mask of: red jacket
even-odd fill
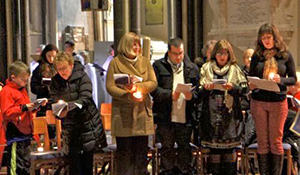
[[[2,159],[5,147],[6,146],[4,146],[6,142],[5,135],[5,129],[3,123],[3,119],[1,114],[1,110],[0,112],[0,171],[1,169]]]
[[[22,111],[22,105],[24,105],[31,102],[30,101],[27,92],[25,88],[21,88],[15,83],[9,80],[6,81],[6,87],[5,85],[0,93],[0,107],[4,123],[12,122],[18,129],[18,130],[24,134],[32,134],[33,130],[32,125],[32,120],[33,116],[31,112],[26,111]]]

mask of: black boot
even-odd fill
[[[283,154],[281,155],[272,154],[271,163],[272,161],[271,165],[270,174],[275,175],[281,175],[283,167],[284,154],[283,156]]]
[[[221,164],[219,163],[210,163],[210,171],[212,174],[213,175],[221,175],[222,174],[221,169]]]
[[[259,169],[260,175],[269,175],[269,154],[257,154],[258,158]]]
[[[222,172],[223,175],[236,175],[237,173],[237,167],[236,162],[224,162],[221,168]]]

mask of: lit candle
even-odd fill
[[[269,73],[269,79],[272,80],[274,78],[275,74],[273,73]]]
[[[133,97],[137,99],[139,102],[142,98],[142,93],[139,91],[137,91],[133,93]]]
[[[42,147],[38,147],[37,150],[39,152],[43,152],[44,150],[44,148]]]

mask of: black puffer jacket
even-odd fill
[[[92,85],[90,80],[86,73],[84,72],[83,67],[80,63],[75,62],[72,74],[68,80],[65,80],[58,74],[52,78],[50,89],[50,95],[54,101],[61,100],[68,102],[75,102],[83,105],[82,109],[77,108],[73,110],[68,112],[67,116],[62,120],[63,127],[66,125],[70,126],[79,127],[81,135],[80,134],[79,140],[82,145],[82,150],[87,151],[98,150],[99,148],[103,148],[107,146],[105,134],[101,118],[94,102],[92,98]]]

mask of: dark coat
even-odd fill
[[[153,63],[153,67],[157,78],[158,86],[151,94],[154,102],[153,107],[154,119],[155,123],[171,123],[172,102],[173,82],[173,71],[170,65],[167,60],[169,55],[166,53],[164,58],[158,60]],[[194,90],[192,91],[193,95],[191,100],[186,102],[186,120],[188,124],[196,124],[195,103],[197,100],[198,96],[199,78],[199,74],[197,65],[191,62],[186,54],[183,60],[184,66],[184,79],[185,83],[192,83],[193,86],[195,86]]]
[[[44,84],[42,84],[42,78],[45,78],[45,76],[45,74],[49,74],[47,78],[52,78],[56,73],[55,69],[53,64],[50,63],[46,60],[40,60],[39,63],[38,67],[33,71],[30,84],[31,90],[32,93],[37,95],[37,98],[48,98],[50,97],[49,94],[48,86]],[[49,69],[46,73],[45,68],[46,67]]]
[[[62,120],[63,128],[66,124],[68,127],[73,126],[77,128],[79,125],[80,131],[79,141],[83,146],[83,151],[90,151],[98,148],[102,148],[107,146],[105,134],[101,118],[94,102],[92,98],[92,85],[90,80],[86,73],[84,72],[83,67],[80,63],[75,62],[72,74],[68,80],[65,80],[58,74],[52,78],[50,89],[50,95],[54,101],[61,100],[68,102],[74,102],[82,104],[82,109],[77,108],[73,110],[68,112],[67,116]]]

